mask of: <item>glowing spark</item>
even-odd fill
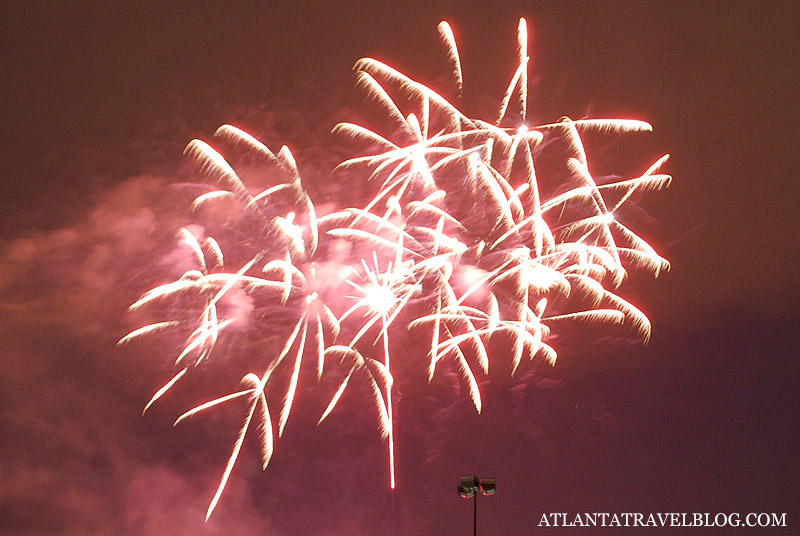
[[[454,77],[455,75],[459,96],[463,89],[463,78],[459,56],[454,35],[450,26],[446,21],[441,21],[438,27],[441,37],[448,49],[449,57],[454,66]]]

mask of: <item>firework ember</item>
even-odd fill
[[[302,386],[300,370],[313,366],[319,386],[330,373],[337,386],[319,421],[326,420],[353,382],[363,382],[372,395],[378,426],[387,443],[390,487],[395,487],[393,391],[401,360],[390,354],[392,332],[402,328],[426,343],[428,380],[432,380],[443,362],[458,372],[477,412],[482,410],[480,383],[494,362],[488,344],[493,338],[509,347],[512,374],[527,360],[555,361],[558,353],[550,335],[562,322],[621,323],[647,342],[651,324],[642,312],[614,292],[633,268],[657,275],[670,265],[619,219],[619,209],[636,193],[665,187],[671,178],[659,172],[666,155],[634,178],[595,180],[581,137],[585,131],[650,131],[649,123],[624,119],[563,119],[536,127],[527,124],[527,29],[523,18],[519,25],[519,62],[496,115],[489,121],[469,118],[439,94],[373,58],[357,61],[357,83],[388,117],[391,135],[386,136],[357,124],[341,123],[333,131],[377,151],[341,163],[339,168],[374,190],[364,208],[346,208],[320,217],[288,147],[274,152],[246,132],[226,124],[215,133],[222,146],[242,145],[269,163],[284,177],[283,182],[259,192],[252,192],[222,155],[205,142],[193,140],[186,149],[217,186],[196,198],[192,208],[198,211],[235,207],[228,222],[242,221],[238,232],[225,231],[215,239],[188,228],[178,232],[197,265],[175,280],[146,292],[130,309],[159,308],[167,317],[129,333],[120,343],[170,330],[186,339],[175,360],[176,373],[149,401],[145,410],[191,373],[203,373],[223,340],[237,335],[241,323],[273,340],[243,373],[240,388],[185,412],[176,422],[237,399],[247,401],[244,421],[206,516],[211,515],[228,481],[248,431],[260,436],[262,463],[266,469]],[[534,161],[549,151],[563,151],[557,185],[538,176]],[[460,94],[462,71],[453,31],[445,21],[439,26]]]

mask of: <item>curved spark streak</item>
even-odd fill
[[[208,369],[218,343],[247,329],[250,337],[264,337],[251,346],[263,374],[248,371],[241,380],[244,387],[204,403],[182,414],[174,424],[229,402],[247,399],[245,417],[206,515],[208,520],[222,496],[253,420],[259,422],[262,467],[269,465],[276,437],[282,436],[304,382],[303,367],[312,366],[318,383],[336,387],[317,424],[328,421],[353,382],[364,382],[371,394],[381,438],[387,440],[390,488],[395,486],[394,375],[409,363],[392,355],[392,335],[399,325],[423,334],[429,383],[442,366],[457,372],[477,412],[483,407],[480,384],[497,358],[489,354],[493,337],[509,347],[512,374],[532,358],[554,363],[558,353],[547,339],[561,322],[586,322],[625,326],[647,343],[651,324],[642,311],[615,293],[633,268],[657,275],[670,266],[626,221],[624,207],[643,193],[667,187],[672,178],[660,172],[669,155],[662,156],[638,177],[596,180],[581,132],[645,132],[653,129],[647,122],[629,119],[568,119],[535,126],[526,124],[528,70],[527,24],[519,20],[517,65],[493,121],[469,118],[443,96],[383,63],[367,57],[356,62],[356,83],[385,114],[395,135],[386,136],[352,123],[338,123],[332,131],[378,151],[345,160],[335,170],[364,177],[358,188],[370,192],[364,207],[343,208],[319,218],[291,151],[284,145],[275,153],[246,131],[223,124],[214,135],[224,144],[245,146],[283,174],[283,182],[252,194],[223,155],[202,140],[191,140],[185,152],[197,160],[201,171],[223,184],[195,198],[191,208],[201,213],[238,207],[228,218],[236,240],[196,236],[185,227],[177,233],[194,265],[175,280],[146,291],[129,309],[156,308],[168,317],[132,331],[118,342],[120,346],[165,331],[189,335],[176,351],[178,372],[146,403],[145,411],[189,373]],[[568,178],[563,185],[538,175],[535,160],[552,146],[566,147],[561,174]],[[438,26],[460,97],[464,83],[453,29],[444,21]],[[268,403],[281,402],[275,424]]]
[[[448,52],[449,58],[453,64],[453,73],[455,77],[459,96],[460,96],[463,90],[463,77],[461,65],[455,38],[452,30],[450,26],[446,21],[442,21],[438,26],[440,36],[448,48]]]

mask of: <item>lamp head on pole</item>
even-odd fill
[[[469,498],[474,496],[479,492],[485,495],[492,495],[496,493],[496,479],[490,478],[481,479],[474,475],[462,477],[458,489],[459,495],[464,498]]]
[[[458,492],[462,498],[468,498],[473,497],[479,488],[479,479],[475,476],[466,476],[461,478],[461,482],[458,486]]]
[[[480,490],[483,495],[494,495],[496,492],[496,479],[492,478],[488,478],[480,480]]]

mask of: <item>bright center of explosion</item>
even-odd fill
[[[319,423],[330,415],[352,382],[366,386],[381,435],[387,443],[390,487],[394,488],[394,378],[416,361],[403,358],[414,351],[429,356],[428,381],[439,374],[457,375],[478,413],[482,407],[481,385],[488,380],[489,363],[500,343],[512,361],[512,371],[533,359],[556,363],[557,353],[548,336],[564,321],[621,325],[647,342],[651,323],[638,308],[615,293],[633,268],[657,275],[670,264],[628,226],[625,203],[637,203],[643,193],[667,186],[672,178],[659,172],[666,155],[635,177],[594,179],[581,135],[586,131],[621,133],[651,131],[649,123],[625,119],[563,119],[537,126],[527,124],[527,30],[524,18],[519,23],[517,67],[496,115],[485,120],[468,118],[446,98],[381,62],[366,57],[356,63],[358,84],[388,116],[385,135],[356,124],[340,122],[333,130],[374,152],[341,162],[331,180],[362,181],[344,186],[374,195],[363,208],[341,206],[320,217],[291,152],[285,145],[275,153],[251,135],[232,125],[220,126],[215,137],[230,148],[244,147],[275,168],[285,181],[254,196],[222,154],[203,141],[192,140],[186,150],[215,182],[191,204],[200,219],[209,210],[225,211],[223,238],[198,237],[186,227],[179,232],[196,265],[176,280],[147,291],[130,309],[158,307],[167,318],[132,331],[120,343],[159,332],[183,333],[174,376],[152,397],[145,410],[186,376],[221,364],[213,359],[217,342],[251,329],[252,339],[265,338],[270,344],[252,344],[253,360],[232,392],[188,410],[176,422],[230,401],[246,404],[245,418],[206,516],[212,515],[250,430],[259,430],[263,468],[271,461],[275,439],[281,437],[299,391],[309,387],[300,367],[315,369],[318,389],[333,389]],[[457,47],[450,26],[443,21],[438,27],[452,66],[455,97],[461,97],[463,79]],[[390,356],[392,332],[407,328],[417,343],[399,356]],[[562,152],[563,164],[548,174],[534,168],[539,155]]]
[[[384,316],[388,315],[394,305],[395,305],[396,299],[392,292],[387,288],[379,286],[372,286],[364,289],[365,295],[364,299],[367,305],[375,312]]]

